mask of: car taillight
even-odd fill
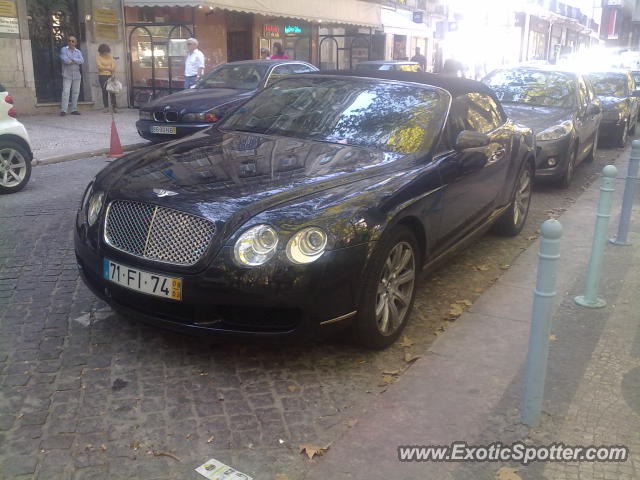
[[[206,113],[204,117],[205,121],[208,122],[213,123],[218,121],[218,119],[216,115],[211,113]]]
[[[8,94],[5,98],[5,102],[11,104],[13,104],[14,103],[13,98],[9,95]]]
[[[15,107],[11,107],[8,112],[8,115],[15,118],[17,115],[17,111]]]

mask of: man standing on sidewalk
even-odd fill
[[[198,48],[198,40],[194,38],[189,38],[186,42],[188,52],[185,61],[185,77],[184,88],[188,89],[195,84],[197,80],[201,78],[204,72],[205,59],[203,53]]]
[[[79,95],[81,79],[80,65],[84,63],[82,53],[76,48],[77,40],[75,36],[70,36],[68,40],[68,45],[62,48],[60,52],[60,58],[62,62],[62,69],[63,85],[61,103],[61,111],[60,116],[65,116],[68,108],[69,98],[71,92],[71,115],[80,115],[77,109],[77,103]]]

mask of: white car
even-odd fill
[[[16,120],[16,109],[13,104],[13,100],[4,87],[0,84],[0,194],[13,193],[22,189],[27,183],[31,174],[31,163],[33,156],[27,132],[23,124]]]

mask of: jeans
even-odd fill
[[[103,105],[106,110],[109,106],[109,99],[110,97],[112,107],[116,109],[116,97],[115,93],[106,91],[106,84],[110,77],[112,76],[108,75],[99,75],[98,77],[99,81],[102,91]]]
[[[197,76],[185,76],[184,85],[184,89],[190,89],[192,85],[195,85],[197,78]]]
[[[69,78],[63,77],[63,85],[61,103],[61,111],[66,113],[68,108],[69,100],[69,96],[71,92],[71,111],[77,111],[77,103],[79,95],[81,79],[75,79],[73,80]]]

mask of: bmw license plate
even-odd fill
[[[154,125],[150,127],[150,131],[151,133],[162,134],[166,134],[175,135],[176,133],[176,127],[166,126],[156,126]]]
[[[140,270],[114,262],[104,257],[103,262],[103,277],[112,282],[133,290],[156,296],[180,301],[182,297],[182,279],[165,276]]]

